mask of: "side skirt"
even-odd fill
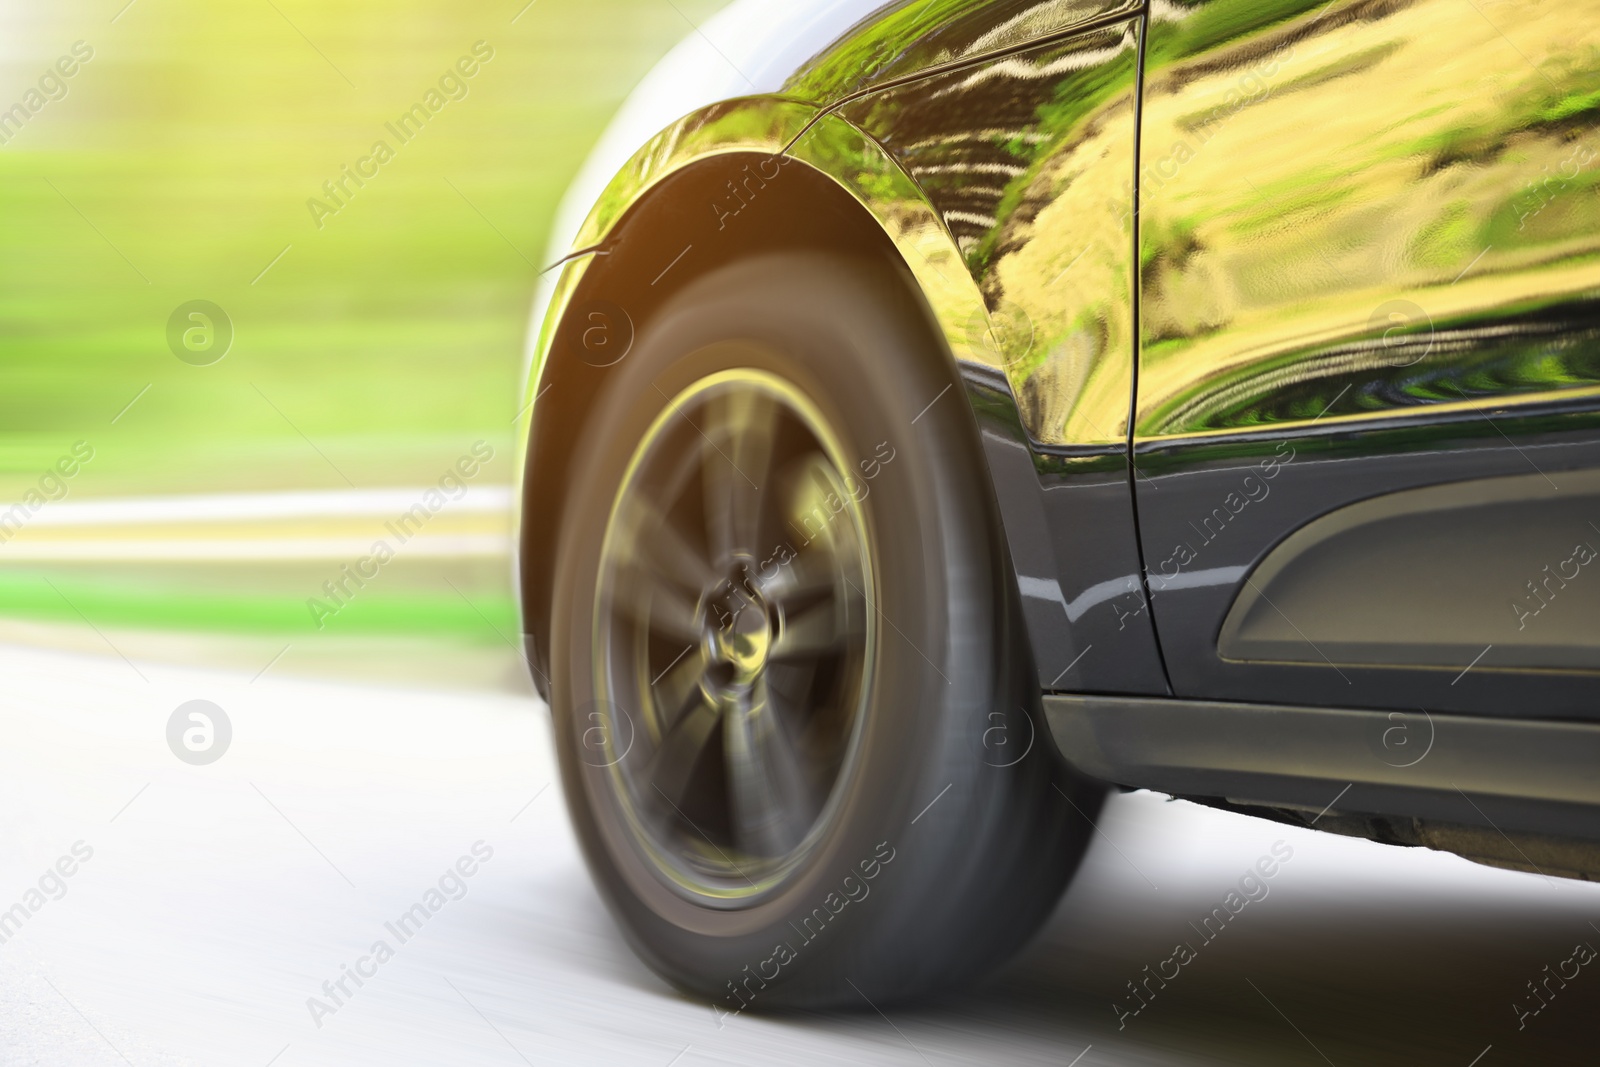
[[[1144,698],[1045,694],[1043,701],[1052,733],[1064,758],[1082,773],[1121,786],[1155,790],[1289,822],[1401,844],[1429,845],[1505,866],[1542,870],[1538,858],[1571,853],[1547,873],[1580,876],[1600,870],[1600,724],[1450,715]]]

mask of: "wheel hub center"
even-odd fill
[[[768,662],[775,636],[773,611],[757,591],[746,582],[730,581],[708,595],[702,623],[705,642],[712,662],[724,667],[724,676],[737,686],[747,686],[763,671]]]
[[[716,637],[720,657],[734,668],[736,675],[745,678],[754,677],[766,664],[772,636],[765,614],[759,607],[747,604],[736,613],[729,628],[718,630]]]

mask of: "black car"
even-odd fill
[[[598,885],[642,959],[719,1010],[900,999],[978,976],[1022,944],[1050,912],[1089,841],[1107,787],[1147,788],[1279,821],[1574,878],[1600,872],[1600,297],[1600,15],[1591,2],[1469,6],[1449,0],[914,0],[883,5],[740,3],[692,35],[635,93],[579,181],[536,319],[521,507],[520,583],[527,656],[553,713],[568,805]]]

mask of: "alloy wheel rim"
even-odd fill
[[[746,907],[783,885],[804,863],[836,820],[859,744],[877,638],[871,543],[861,503],[868,487],[851,476],[840,443],[815,405],[790,383],[770,373],[748,369],[711,374],[678,393],[651,425],[635,451],[612,506],[603,543],[594,617],[596,725],[585,737],[585,759],[605,769],[605,783],[637,850],[668,886],[701,904]]]

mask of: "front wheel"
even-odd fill
[[[568,803],[591,870],[633,947],[654,970],[726,1011],[894,1000],[975,978],[1016,949],[1046,917],[1084,847],[1100,794],[1061,766],[1044,728],[972,417],[922,309],[890,267],[812,253],[751,259],[692,282],[643,324],[631,353],[611,369],[577,446],[559,546],[552,638],[552,705]]]

